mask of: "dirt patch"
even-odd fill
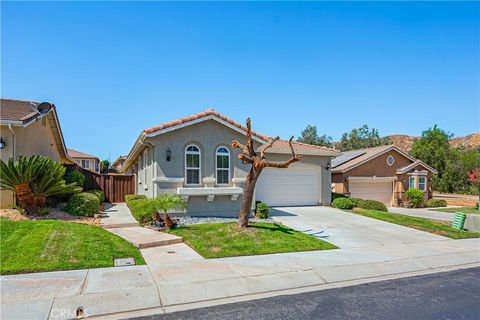
[[[42,220],[49,219],[65,221],[87,224],[92,225],[98,225],[100,221],[99,218],[79,216],[72,215],[66,212],[62,211],[58,209],[51,209],[50,213],[44,216],[26,215],[22,214],[18,209],[0,209],[0,216],[8,219],[16,221],[27,220]]]

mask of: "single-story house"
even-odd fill
[[[238,158],[240,151],[230,146],[232,140],[245,141],[247,128],[213,110],[209,110],[143,130],[138,137],[121,168],[122,173],[132,168],[136,179],[136,192],[153,198],[162,193],[172,193],[181,195],[187,202],[188,206],[187,213],[201,215],[232,216],[238,215],[245,181],[250,167]],[[257,184],[255,198],[274,206],[329,205],[331,197],[331,158],[341,154],[333,149],[294,142],[294,151],[302,156],[302,160],[285,169],[265,168]],[[291,153],[287,141],[279,140],[267,151],[267,159],[274,161],[282,161],[288,159]],[[259,148],[271,138],[253,131],[254,148]]]
[[[342,155],[332,160],[332,190],[335,192],[345,194],[351,197],[356,198],[369,199],[381,201],[387,205],[398,206],[403,206],[405,201],[404,197],[405,191],[411,188],[419,189],[425,191],[426,198],[431,198],[431,182],[433,174],[437,174],[436,170],[392,145],[385,145],[376,147],[357,150],[342,153]]]
[[[82,168],[98,173],[100,172],[100,160],[98,157],[82,152],[72,149],[68,149],[68,154],[71,159],[72,159]]]
[[[1,99],[0,100],[0,153],[2,161],[6,161],[11,158],[16,160],[24,156],[41,155],[45,155],[58,162],[65,164],[73,164],[73,160],[69,158],[63,136],[55,106],[51,103],[9,99]],[[6,208],[11,207],[14,203],[14,196],[12,191],[8,190],[0,190],[0,208]]]

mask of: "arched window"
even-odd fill
[[[195,185],[200,185],[200,178],[201,174],[200,169],[200,150],[197,146],[193,145],[189,145],[186,149],[185,154],[185,170],[186,184]]]
[[[229,150],[225,147],[219,147],[216,151],[216,183],[219,184],[229,184],[230,178],[230,154]]]

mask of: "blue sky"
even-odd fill
[[[126,154],[142,129],[204,110],[210,107],[242,123],[250,115],[255,130],[268,135],[295,136],[308,124],[316,125],[320,134],[329,134],[336,140],[346,131],[365,124],[378,129],[382,135],[395,134],[420,135],[421,131],[435,124],[459,136],[479,131],[480,79],[480,3],[416,2],[329,3],[325,2],[281,3],[268,2],[228,3],[213,2],[177,3],[149,2],[138,3],[120,2],[34,2],[2,2],[1,7],[1,97],[54,102],[57,107],[67,146],[113,160],[120,154]]]

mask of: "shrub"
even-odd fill
[[[102,204],[103,203],[105,199],[105,195],[103,191],[101,190],[89,190],[87,191],[86,192],[86,193],[90,193],[95,195],[99,200],[100,204]]]
[[[269,216],[270,209],[268,205],[267,204],[263,202],[259,202],[256,206],[256,212],[255,217],[259,219],[267,219]]]
[[[130,195],[125,195],[125,202],[127,203],[132,200],[145,199],[146,199],[148,198],[144,195],[128,194]]]
[[[66,207],[65,206],[65,211],[77,215],[93,216],[95,214],[99,212],[99,207],[100,203],[98,197],[91,193],[84,192],[82,193],[76,194],[71,197]]]
[[[45,216],[49,214],[51,210],[52,209],[48,207],[44,207],[39,209],[38,208],[37,214],[40,216]]]
[[[137,221],[144,224],[153,220],[153,214],[157,211],[158,203],[156,199],[147,199],[145,196],[140,198],[135,198],[127,201],[127,205],[131,211],[132,214]]]
[[[446,207],[447,205],[447,201],[442,199],[429,199],[427,202],[427,207],[433,208],[436,207]]]
[[[347,198],[337,198],[332,202],[331,206],[335,208],[342,209],[352,209],[354,206],[354,201],[351,200],[353,199]]]
[[[379,211],[388,212],[388,210],[385,204],[379,201],[373,200],[364,200],[358,199],[360,200],[357,205],[357,207],[368,210],[374,210]]]
[[[354,205],[354,207],[361,207],[361,203],[365,200],[358,198],[350,198],[349,197],[350,201],[351,199]]]
[[[85,180],[85,176],[79,170],[75,169],[70,169],[72,170],[68,170],[64,177],[65,180],[67,184],[74,183],[75,183],[80,187],[83,189]]]
[[[335,199],[339,198],[342,198],[347,197],[343,194],[334,192],[331,192],[331,199],[332,203]]]
[[[423,207],[425,202],[424,195],[424,191],[417,189],[408,189],[405,194],[405,197],[412,207],[417,208]]]

